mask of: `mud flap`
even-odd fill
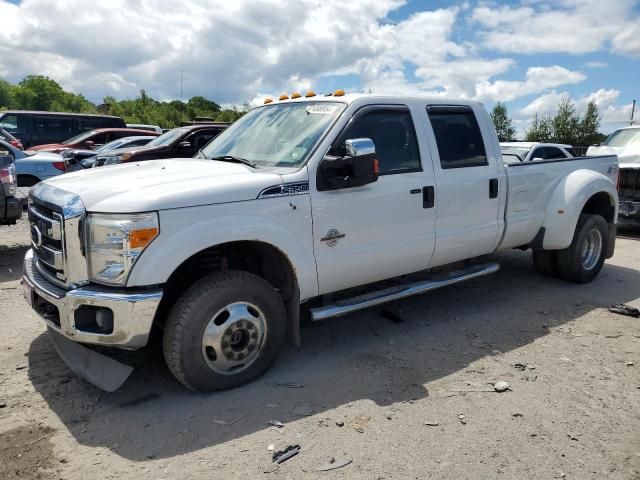
[[[65,363],[75,374],[99,388],[108,392],[112,392],[121,387],[133,371],[133,368],[66,338],[51,328],[48,328],[49,335],[56,350]]]

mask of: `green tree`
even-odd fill
[[[576,113],[576,109],[568,94],[565,94],[560,100],[557,113],[552,119],[553,133],[553,141],[559,143],[564,143],[572,145],[578,144],[580,140],[580,119]]]
[[[1,78],[0,79],[0,109],[5,108],[10,108],[11,102],[11,92],[14,87],[7,81]]]
[[[550,142],[553,138],[553,125],[552,118],[548,115],[546,115],[541,118],[536,112],[528,130],[525,132],[525,140],[532,142]]]
[[[598,108],[594,101],[590,101],[588,104],[584,115],[580,121],[579,128],[579,144],[585,146],[600,143],[601,134],[598,131],[600,124],[600,116]]]
[[[28,108],[36,110],[42,110],[46,111],[51,110],[51,106],[54,101],[60,101],[64,92],[58,83],[48,77],[40,75],[29,75],[22,80],[19,84],[21,88],[31,90],[34,94],[30,99],[31,104]]]
[[[505,104],[501,102],[497,102],[490,114],[492,120],[498,135],[499,141],[503,142],[513,140],[515,136],[515,129],[511,118],[510,118]]]

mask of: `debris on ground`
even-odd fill
[[[240,416],[236,418],[229,421],[223,420],[213,420],[213,423],[215,423],[219,425],[228,426],[232,425],[238,422],[244,418],[243,416]]]
[[[360,433],[364,433],[364,427],[371,419],[371,417],[369,416],[364,415],[360,415],[349,424],[349,426],[353,428],[355,430]]]
[[[510,389],[510,384],[507,382],[502,380],[498,380],[494,385],[494,390],[497,392],[502,392],[506,391]]]
[[[288,388],[304,388],[305,386],[304,384],[295,382],[275,382],[273,383],[269,383],[269,385],[273,387]]]
[[[522,371],[526,370],[527,366],[524,364],[520,363],[516,363],[512,366],[517,370]]]
[[[335,424],[339,427],[343,427],[344,425],[344,421],[336,421]]]
[[[295,406],[292,412],[294,415],[303,416],[309,416],[313,414],[313,408],[312,404],[308,403],[303,403]]]
[[[434,427],[439,425],[439,422],[434,420],[428,420],[430,421],[425,421],[424,424],[426,426],[434,426]]]
[[[352,459],[345,457],[340,459],[331,458],[328,463],[320,466],[315,469],[317,471],[328,471],[338,469],[348,465],[352,463]]]
[[[608,310],[613,313],[619,314],[636,318],[640,318],[640,310],[625,304],[613,304]]]
[[[7,404],[5,401],[1,400],[0,401],[0,408],[6,408]]]
[[[273,420],[273,419],[266,422],[270,425],[277,428],[283,428],[284,426],[285,425],[281,422],[277,420]]]
[[[291,445],[284,449],[285,450],[278,451],[273,454],[272,461],[275,463],[280,464],[291,458],[299,453],[301,449],[300,445]]]
[[[632,361],[628,361],[624,364],[627,366],[634,366],[634,362]]]
[[[388,420],[392,420],[393,418],[393,413],[391,412],[386,412],[385,414],[385,418]]]
[[[270,451],[274,451],[275,449],[275,448],[274,444],[270,444],[267,446],[267,450]]]
[[[466,425],[467,422],[466,417],[464,414],[459,414],[458,417],[459,420],[462,425]]]

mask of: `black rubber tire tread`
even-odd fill
[[[262,374],[271,366],[286,340],[286,311],[281,298],[273,287],[264,279],[248,272],[231,270],[223,272],[214,272],[194,283],[177,301],[168,317],[165,327],[163,341],[164,357],[169,369],[178,381],[190,389],[199,392],[207,392],[233,388],[249,382]],[[246,369],[234,375],[223,375],[211,370],[202,356],[201,341],[203,332],[212,316],[223,307],[236,301],[248,301],[259,307],[265,315],[267,324],[267,337],[259,357]]]
[[[545,250],[533,249],[532,255],[534,266],[539,273],[549,277],[558,277],[556,250]]]
[[[604,263],[606,254],[608,247],[608,229],[606,221],[602,216],[595,214],[586,214],[582,213],[579,218],[576,227],[571,245],[567,248],[557,252],[557,259],[558,273],[561,278],[565,280],[577,283],[587,283],[593,280],[599,273]],[[602,237],[602,245],[601,254],[595,267],[590,270],[585,270],[582,265],[581,248],[586,236],[593,228],[599,229]]]
[[[34,186],[41,181],[36,177],[29,175],[19,175],[17,178],[17,186],[20,187],[30,187]]]

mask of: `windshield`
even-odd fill
[[[256,166],[298,167],[302,165],[320,138],[344,108],[345,104],[337,102],[298,102],[271,105],[254,109],[237,121],[213,140],[203,149],[203,153],[207,158],[234,157],[250,160]]]
[[[603,143],[603,145],[611,147],[625,147],[633,143],[640,143],[640,129],[623,129],[613,132]]]
[[[88,131],[73,137],[62,142],[62,144],[68,145],[70,144],[74,144],[85,140],[89,138],[95,134],[95,131]]]
[[[167,146],[171,144],[179,137],[185,132],[182,128],[177,128],[170,130],[163,134],[155,138],[145,146],[152,147],[163,146]]]
[[[512,163],[515,161],[523,161],[532,147],[516,146],[501,146],[501,151],[503,155],[507,155],[508,157],[504,159],[506,163]]]

